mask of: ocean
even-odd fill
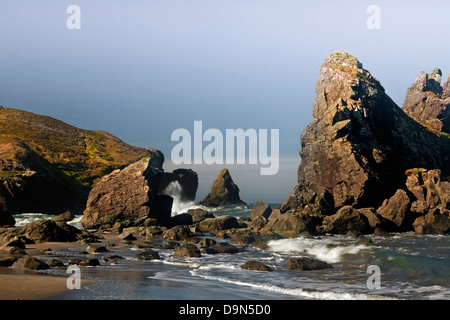
[[[357,239],[341,235],[329,235],[311,238],[305,237],[271,240],[265,250],[249,246],[238,254],[203,254],[198,258],[175,258],[171,249],[155,249],[160,255],[160,260],[144,261],[133,260],[133,256],[143,249],[120,246],[109,248],[109,255],[118,255],[124,258],[113,264],[101,260],[101,267],[81,267],[82,278],[98,280],[84,286],[79,290],[72,290],[56,299],[83,300],[145,300],[149,299],[194,300],[251,300],[255,299],[280,300],[312,299],[327,300],[417,299],[430,300],[450,300],[450,236],[432,235],[416,235],[412,233],[397,233],[382,237],[369,235],[374,245],[359,244]],[[314,271],[293,271],[285,269],[287,258],[309,257],[328,262],[334,268]],[[251,210],[251,204],[249,208],[220,207],[211,210],[216,216],[229,215],[237,217],[248,216]],[[272,268],[271,272],[245,270],[240,267],[248,260],[256,260]],[[37,219],[52,217],[36,213],[28,213],[14,216],[19,226]],[[73,258],[86,258],[74,250],[73,253],[61,252],[52,252],[52,256],[65,262]],[[193,203],[175,203],[173,215],[198,206]],[[68,276],[65,269],[54,268],[44,273]],[[81,216],[77,216],[70,224],[82,229]],[[215,239],[219,242],[228,240]],[[378,270],[377,275],[372,268]]]

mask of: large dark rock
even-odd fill
[[[15,224],[15,220],[11,214],[0,210],[0,228],[4,228],[13,227]]]
[[[429,74],[421,72],[407,91],[405,100],[403,104],[403,110],[410,116],[426,126],[439,131],[450,133],[450,94],[448,86],[449,80],[441,88],[441,78],[442,74],[441,70],[436,68]]]
[[[159,187],[159,193],[168,195],[174,197],[175,194],[180,202],[194,202],[196,197],[196,193],[198,188],[198,174],[191,169],[177,169],[172,172],[173,173],[167,172],[164,173]]]
[[[317,96],[313,105],[313,121],[306,127],[301,136],[301,148],[300,153],[302,160],[298,170],[298,184],[281,206],[281,212],[297,212],[320,216],[335,214],[342,206],[350,205],[356,208],[372,207],[377,208],[387,199],[391,198],[397,190],[405,187],[405,171],[411,168],[440,169],[443,175],[449,176],[450,170],[450,139],[445,135],[432,132],[412,119],[388,97],[380,83],[368,72],[356,58],[340,51],[328,55],[321,67],[316,87]]]
[[[246,206],[247,204],[240,199],[238,186],[234,182],[228,170],[229,169],[224,169],[219,172],[218,177],[214,181],[211,187],[210,192],[200,204],[208,206],[215,207],[222,205],[239,205]]]
[[[251,260],[246,262],[240,267],[243,269],[252,270],[269,272],[273,270],[272,269],[266,265],[258,261],[255,261]]]
[[[317,270],[332,268],[333,268],[333,266],[323,261],[315,259],[304,257],[300,258],[293,258],[287,259],[286,268],[286,269],[291,270],[298,270],[302,271]]]
[[[163,173],[162,166],[164,159],[163,154],[157,150],[153,150],[151,157],[145,158],[134,163],[121,170],[116,170],[104,177],[90,192],[86,207],[82,220],[83,227],[87,229],[94,228],[98,228],[103,225],[108,225],[112,226],[116,221],[129,221],[129,226],[133,225],[137,225],[143,222],[148,218],[155,218],[162,223],[167,223],[170,218],[171,197],[164,195],[158,195],[159,186]]]

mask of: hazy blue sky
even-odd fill
[[[130,144],[163,150],[167,160],[166,169],[170,170],[170,151],[176,143],[170,140],[172,131],[178,128],[193,130],[193,120],[202,120],[204,128],[280,129],[280,172],[274,176],[259,176],[259,166],[235,165],[229,167],[233,178],[240,188],[242,200],[250,202],[260,199],[270,202],[283,202],[296,183],[296,173],[299,162],[299,136],[311,119],[312,102],[315,96],[314,88],[320,65],[327,54],[339,49],[358,57],[365,67],[379,80],[396,103],[401,105],[407,89],[420,71],[430,71],[437,66],[443,70],[445,80],[450,70],[448,32],[450,28],[450,1],[363,1],[237,0],[126,0],[91,1],[71,0],[39,1],[1,0],[0,5],[0,105],[18,108],[54,117],[81,128],[108,131]],[[221,166],[196,165],[191,167],[200,174],[200,184],[197,200],[204,198]],[[81,30],[70,30],[66,27],[67,7],[74,4],[81,8]],[[369,30],[365,22],[370,15],[366,11],[369,5],[377,5],[381,10],[381,30]]]

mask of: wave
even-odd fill
[[[361,293],[350,293],[340,292],[322,291],[304,290],[300,288],[285,288],[271,284],[261,283],[257,283],[239,280],[234,280],[219,276],[203,275],[196,272],[196,270],[189,271],[193,276],[200,277],[204,279],[223,282],[241,286],[245,286],[264,291],[310,299],[333,300],[381,300],[392,299],[379,295],[372,295]]]
[[[336,263],[341,261],[345,255],[354,254],[358,254],[360,251],[369,249],[369,247],[364,245],[355,245],[354,243],[350,243],[345,239],[322,238],[320,239],[300,237],[292,239],[286,239],[272,240],[268,242],[268,250],[278,253],[299,254],[305,254],[313,256],[320,260],[330,263]]]
[[[40,213],[21,213],[23,214],[19,214],[13,215],[13,216],[16,222],[14,227],[20,227],[24,226],[29,223],[39,220],[46,219],[51,219],[55,218],[55,215],[51,215]],[[82,215],[76,215],[74,219],[68,222],[67,223],[81,230],[83,229],[83,227],[81,223]]]
[[[211,212],[218,215],[225,215],[227,214],[235,216],[249,215],[250,211],[249,207],[243,206],[229,206],[209,207],[201,205],[193,201],[183,201],[182,198],[183,189],[181,185],[178,181],[171,181],[164,190],[163,194],[171,196],[173,200],[171,215],[173,216],[184,213],[191,209],[202,209],[206,211]]]

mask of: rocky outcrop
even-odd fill
[[[317,96],[313,104],[313,112],[314,120],[306,127],[301,136],[301,148],[300,153],[302,160],[298,170],[298,184],[280,208],[281,213],[296,212],[301,216],[308,215],[321,217],[335,214],[340,208],[349,205],[355,208],[379,208],[385,199],[391,198],[397,190],[405,187],[405,171],[412,168],[440,169],[443,175],[448,176],[450,171],[450,138],[429,130],[412,119],[389,98],[381,85],[362,65],[355,57],[339,51],[328,55],[321,67],[316,87]]]
[[[167,224],[170,218],[171,208],[171,198],[168,196],[158,195],[159,186],[163,173],[162,166],[164,158],[161,152],[153,150],[152,155],[136,162],[121,170],[116,170],[103,178],[90,192],[86,207],[82,219],[82,223],[85,229],[97,228],[104,226],[112,226],[119,221],[127,221],[127,225],[130,226],[141,224],[148,218],[154,218],[158,220],[160,224]]]
[[[200,204],[207,206],[216,207],[222,205],[237,205],[246,206],[247,204],[240,199],[239,192],[240,191],[238,187],[234,182],[227,168],[225,168],[219,172],[219,174],[212,184],[210,192]]]
[[[257,218],[258,217],[262,217],[266,219],[268,219],[272,211],[272,210],[269,204],[265,203],[260,200],[257,200],[253,206],[253,207],[250,213],[250,218],[253,219]]]
[[[194,202],[196,197],[196,193],[198,188],[198,174],[191,169],[177,169],[172,172],[166,172],[163,174],[159,188],[159,194],[163,194],[168,195],[173,197],[174,193],[176,193],[178,200],[182,202]]]
[[[69,210],[77,214],[81,214],[84,208],[87,197],[87,189],[77,184],[54,167],[44,159],[40,157],[25,144],[18,142],[0,145],[0,188],[0,210],[10,215],[28,212],[39,212],[47,214],[59,214]]]
[[[17,237],[26,241],[34,243],[51,242],[70,242],[80,240],[86,236],[84,232],[74,227],[63,222],[56,222],[45,219],[41,219],[29,223],[22,227],[8,229],[1,233],[0,234],[0,241],[8,241]]]
[[[403,110],[410,116],[424,125],[432,129],[445,132],[450,134],[450,93],[449,82],[450,78],[445,82],[443,87],[441,87],[441,79],[442,73],[440,69],[436,68],[429,74],[422,71],[407,91],[405,100],[403,104]]]
[[[15,220],[11,214],[0,210],[0,228],[4,228],[13,227],[15,224]]]
[[[15,214],[27,212],[37,212],[55,215],[62,213],[68,210],[77,215],[82,214],[84,210],[89,191],[102,176],[144,157],[148,157],[151,152],[146,149],[131,146],[106,132],[80,129],[53,118],[21,110],[10,108],[0,108],[0,210],[9,214]]]
[[[300,270],[302,271],[317,270],[333,268],[333,266],[323,261],[306,257],[301,257],[303,258],[291,258],[287,259],[286,268],[286,269],[291,270]]]

